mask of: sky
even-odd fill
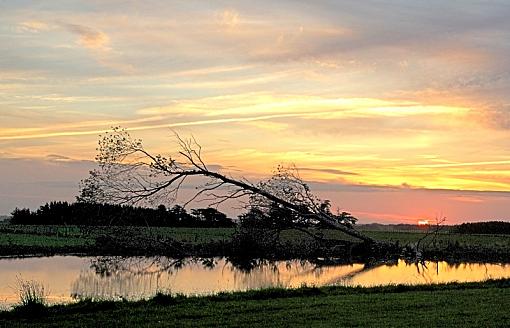
[[[206,162],[222,166],[222,171],[256,180],[269,176],[277,164],[296,165],[301,175],[322,198],[332,199],[333,206],[353,213],[361,222],[408,223],[445,216],[448,223],[494,219],[510,221],[510,4],[506,1],[368,1],[57,1],[0,1],[0,214],[8,214],[16,207],[34,208],[49,200],[73,200],[78,192],[78,183],[93,167],[99,133],[120,125],[142,140],[152,152],[171,153],[177,150],[172,130],[183,136],[193,135],[203,147]]]

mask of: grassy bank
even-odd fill
[[[47,308],[37,317],[20,311],[0,312],[0,326],[29,327],[62,327],[117,326],[142,327],[175,326],[183,327],[192,326],[258,327],[279,326],[285,327],[290,326],[302,327],[317,326],[337,327],[341,326],[400,327],[506,327],[510,319],[507,307],[510,302],[510,280],[498,280],[481,283],[472,283],[414,286],[395,286],[368,288],[357,288],[335,287],[314,288],[306,287],[295,290],[272,289],[239,293],[232,293],[206,297],[176,297],[159,295],[148,301],[130,302],[94,302],[86,301],[75,304],[55,306]]]
[[[39,254],[43,255],[77,253],[81,253],[93,255],[107,255],[117,251],[129,256],[129,244],[125,249],[106,243],[100,236],[116,234],[126,228],[116,227],[105,227],[83,230],[76,226],[24,226],[2,225],[0,229],[0,255],[20,255]],[[456,260],[468,259],[473,260],[510,261],[510,235],[492,235],[441,233],[433,238],[429,238],[423,241],[424,251],[425,256],[429,258]],[[171,240],[176,243],[174,247],[182,249],[190,255],[230,255],[232,237],[236,230],[232,228],[151,228],[138,227],[128,228],[130,237],[146,237],[155,240]],[[423,232],[411,231],[363,231],[376,240],[389,241],[403,246],[415,243],[424,236]],[[282,232],[281,241],[291,256],[299,255],[300,250],[304,249],[303,245],[310,246],[313,241],[308,235],[296,230],[287,230]],[[144,241],[144,248],[148,255],[167,251],[172,255],[172,249],[163,245],[153,245]],[[334,230],[321,230],[326,239],[335,240],[350,239],[345,234]],[[139,250],[139,246],[132,249]]]

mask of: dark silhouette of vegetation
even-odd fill
[[[279,254],[296,252],[294,244],[287,241],[282,241],[282,233],[288,229],[296,230],[312,237],[298,245],[299,249],[298,254],[309,256],[324,256],[334,250],[336,254],[350,258],[352,254],[352,241],[325,238],[323,231],[329,228],[327,224],[314,218],[304,217],[288,208],[272,202],[264,206],[250,206],[247,212],[239,216],[239,226],[232,238],[232,249],[235,256],[247,258],[253,258]],[[353,229],[356,219],[347,212],[340,212],[333,214],[330,210],[330,202],[326,200],[320,204],[320,211],[327,214],[331,218],[344,225]]]
[[[162,205],[155,208],[134,207],[127,205],[119,205],[77,202],[73,203],[54,201],[41,206],[35,212],[28,209],[15,209],[12,213],[11,224],[28,225],[67,225],[90,226],[139,226],[162,227],[234,227],[235,223],[225,214],[214,208],[207,208],[193,209],[189,214],[184,207],[176,205],[169,209]]]
[[[40,282],[33,280],[23,280],[19,275],[17,278],[17,286],[19,298],[19,303],[14,306],[13,310],[16,314],[35,317],[45,314],[47,312],[46,301],[47,293],[44,286]]]
[[[465,234],[510,234],[510,222],[496,221],[489,221],[485,222],[465,223],[454,226],[454,232]]]

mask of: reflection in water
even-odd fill
[[[15,283],[16,275],[21,275],[25,279],[34,279],[41,282],[50,289],[50,302],[63,302],[86,298],[99,299],[136,299],[150,297],[159,291],[191,295],[198,294],[208,294],[223,291],[234,291],[278,286],[288,288],[298,287],[304,284],[319,286],[327,285],[368,286],[394,284],[416,284],[458,281],[478,281],[494,278],[510,278],[510,265],[502,264],[477,264],[469,263],[449,264],[445,262],[425,262],[421,264],[409,264],[401,260],[393,263],[373,265],[361,264],[319,265],[306,261],[254,261],[248,271],[246,265],[241,268],[222,258],[206,259],[174,259],[163,257],[148,258],[138,257],[110,257],[86,258],[57,256],[49,258],[0,259],[0,304],[12,304],[16,302]]]
[[[148,297],[159,291],[191,295],[216,293],[222,291],[234,291],[272,287],[296,288],[304,284],[319,286],[329,285],[368,286],[404,283],[408,284],[435,283],[457,281],[477,281],[493,278],[510,277],[510,265],[486,264],[456,264],[425,262],[418,264],[408,264],[402,260],[393,263],[373,265],[363,264],[319,265],[306,261],[280,261],[272,262],[258,260],[250,266],[250,270],[246,270],[244,262],[241,268],[224,259],[182,259],[178,260],[166,258],[109,258],[92,259],[91,271],[83,271],[72,286],[73,298],[121,298],[132,299]]]

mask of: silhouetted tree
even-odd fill
[[[270,179],[254,184],[243,178],[236,178],[210,169],[203,160],[201,153],[201,146],[193,139],[185,140],[176,135],[176,139],[180,147],[175,158],[151,153],[145,149],[140,139],[133,139],[124,129],[114,128],[112,132],[107,133],[101,137],[96,158],[99,168],[91,172],[88,178],[82,181],[81,195],[77,198],[82,201],[105,203],[128,204],[174,202],[182,186],[189,178],[196,177],[206,178],[206,182],[197,186],[197,192],[186,204],[203,197],[210,202],[210,206],[217,206],[228,200],[249,198],[249,207],[268,208],[274,204],[292,212],[292,215],[300,220],[310,222],[315,221],[332,228],[340,230],[349,235],[367,242],[375,242],[371,238],[353,228],[350,220],[345,221],[342,217],[333,216],[320,205],[324,202],[311,193],[308,186],[299,176],[295,167],[287,168],[279,167]]]
[[[16,208],[12,211],[11,216],[10,224],[32,224],[36,223],[34,222],[35,216],[33,216],[30,210],[31,209],[25,208],[22,209]]]
[[[208,207],[210,208],[206,208],[194,209],[192,211],[192,215],[196,217],[201,223],[201,225],[205,225],[207,227],[232,227],[236,225],[232,220],[227,217],[227,215],[221,212],[214,208]]]

